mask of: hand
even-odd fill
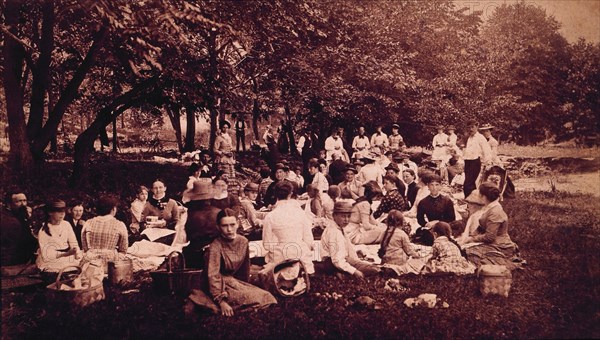
[[[424,228],[429,229],[433,228],[435,224],[438,224],[436,223],[440,221],[434,220],[436,221],[431,221],[426,223],[424,227]]]
[[[362,279],[364,278],[364,274],[359,270],[356,270],[353,275],[358,278]]]
[[[234,313],[232,308],[226,301],[222,301],[218,304],[220,305],[221,313],[223,316],[227,316],[229,317],[234,315]]]
[[[74,258],[78,260],[82,258],[82,254],[83,254],[81,250],[74,248],[75,251]]]

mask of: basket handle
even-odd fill
[[[182,270],[184,270],[186,269],[186,265],[185,258],[182,252],[176,251],[172,251],[167,257],[167,271],[170,273],[172,273],[172,261],[171,263],[174,254],[182,258],[183,263],[183,267]]]
[[[65,270],[70,269],[75,269],[78,271],[78,275],[79,275],[83,272],[82,271],[81,267],[77,266],[66,266],[60,270],[56,278],[55,285],[55,286],[58,290],[59,287],[60,279],[63,274]]]

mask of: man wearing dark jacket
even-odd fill
[[[5,197],[5,207],[1,209],[0,216],[0,239],[1,247],[0,251],[1,259],[0,264],[2,268],[2,275],[10,275],[14,274],[10,267],[14,266],[17,272],[22,272],[22,270],[33,258],[34,253],[37,248],[37,241],[32,233],[30,225],[31,208],[27,207],[27,197],[21,190],[14,189],[8,191]]]
[[[186,205],[188,209],[188,215],[185,227],[187,238],[190,243],[184,250],[187,266],[195,268],[204,268],[204,248],[219,236],[220,232],[216,223],[216,219],[220,209],[212,206],[210,202],[213,197],[213,185],[210,179],[202,178],[194,182],[193,188],[183,193],[190,200]]]

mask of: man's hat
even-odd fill
[[[486,130],[491,130],[495,127],[488,123],[487,123],[485,124],[480,127],[479,126],[479,130],[483,131]]]
[[[247,183],[244,189],[244,191],[253,192],[258,192],[259,188],[259,185],[255,183],[251,182]]]
[[[447,130],[456,130],[454,125],[449,125],[447,128]]]
[[[399,172],[400,170],[396,163],[390,163],[386,168],[385,166],[385,170],[392,170],[396,172]]]
[[[392,123],[392,128],[396,128],[399,129],[399,125],[395,123],[393,125]]]
[[[213,190],[213,186],[212,182],[210,178],[201,178],[195,181],[194,181],[192,189],[189,189],[183,192],[183,197],[187,198],[191,201],[196,200],[207,200],[212,199],[214,195]]]
[[[278,170],[281,169],[285,171],[289,171],[289,167],[286,165],[282,163],[279,163],[275,164],[274,170]]]
[[[353,207],[352,203],[351,203],[347,201],[337,201],[334,206],[333,213],[351,213],[352,211],[352,207]]]
[[[230,122],[226,120],[222,120],[220,123],[220,127],[224,127],[226,124],[230,129],[231,127],[231,126]]]

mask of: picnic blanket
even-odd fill
[[[177,244],[173,246],[169,246],[161,243],[148,241],[149,240],[142,240],[134,243],[128,250],[127,257],[132,260],[134,272],[150,270],[155,270],[164,262],[166,257],[173,251],[182,251],[183,247],[187,246],[190,243],[181,244]]]

